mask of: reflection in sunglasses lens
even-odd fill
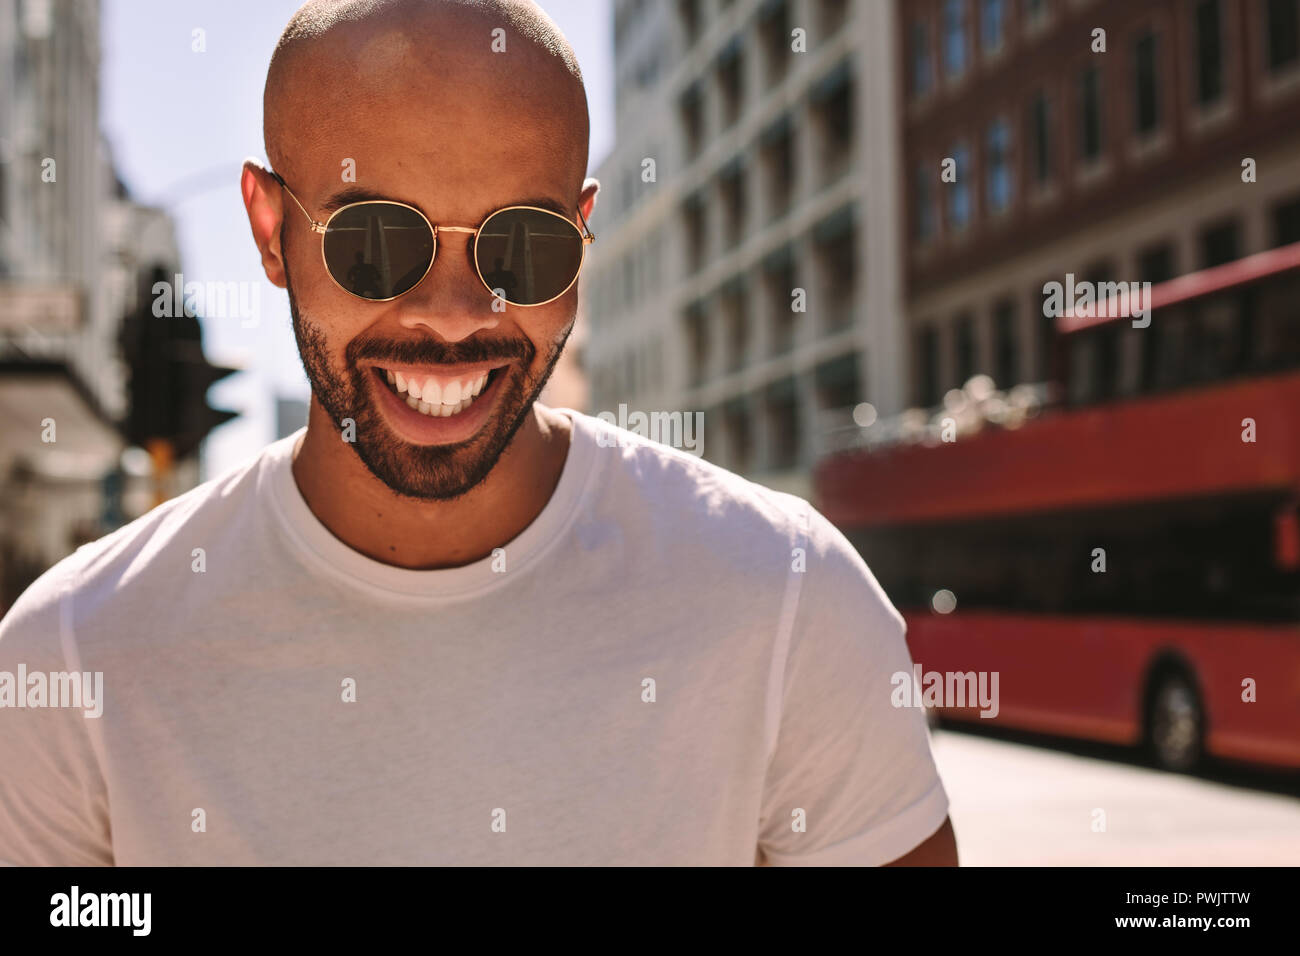
[[[416,285],[428,271],[434,256],[434,238],[427,221],[415,210],[405,206],[383,202],[366,202],[345,208],[333,217],[323,238],[325,261],[332,277],[349,292],[366,299],[389,299],[408,291]]]
[[[486,284],[508,302],[519,305],[537,305],[553,299],[567,290],[578,274],[584,251],[581,233],[573,223],[553,213],[529,209],[507,209],[495,214],[484,224],[475,241],[475,255],[479,271]]]

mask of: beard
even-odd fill
[[[526,337],[498,339],[472,338],[451,344],[429,338],[418,341],[394,342],[362,333],[348,343],[345,352],[346,374],[340,374],[330,365],[327,339],[321,326],[299,312],[286,260],[285,275],[295,337],[313,395],[341,433],[348,418],[354,422],[355,441],[347,442],[370,473],[397,495],[425,501],[448,501],[462,496],[485,480],[522,426],[553,371],[574,324],[570,321],[561,337],[552,344],[541,373],[529,377],[537,349]],[[495,413],[472,438],[455,444],[429,446],[407,442],[388,429],[372,395],[373,376],[357,364],[363,358],[381,363],[440,364],[511,362],[501,373]]]

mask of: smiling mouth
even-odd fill
[[[504,371],[505,366],[466,375],[450,376],[424,373],[412,374],[381,367],[378,370],[392,391],[412,409],[429,417],[453,417],[462,413],[472,405]]]

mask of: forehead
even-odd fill
[[[492,53],[486,31],[477,50],[473,38],[450,54],[438,53],[398,30],[360,31],[324,38],[296,57],[285,89],[280,112],[281,146],[296,179],[313,198],[320,199],[350,184],[344,173],[354,170],[357,187],[412,199],[436,217],[473,220],[487,210],[526,197],[552,196],[567,203],[575,198],[582,179],[581,121],[571,85],[577,83],[556,64],[520,43],[507,53]]]

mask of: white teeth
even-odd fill
[[[463,412],[485,388],[489,372],[480,373],[476,378],[461,381],[452,381],[443,386],[434,377],[427,377],[422,384],[418,378],[393,370],[385,370],[386,379],[411,408],[431,417],[449,417]]]

